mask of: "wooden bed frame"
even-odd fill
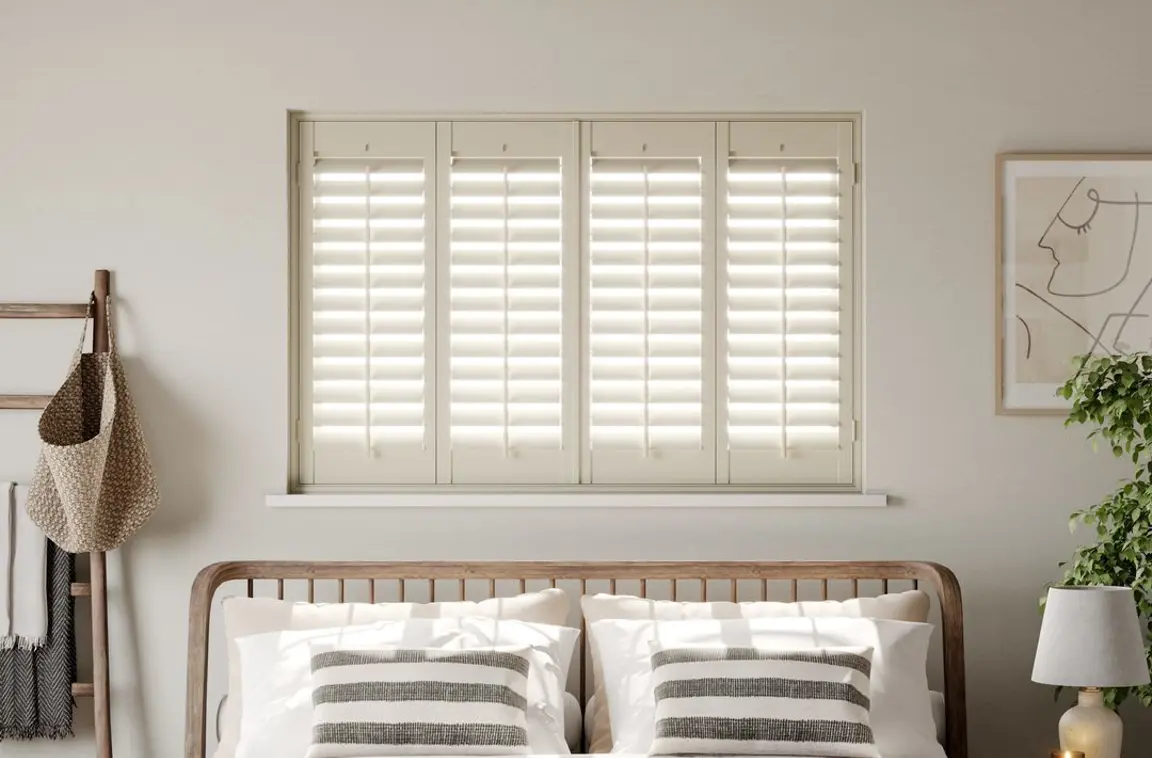
[[[801,582],[816,583],[820,598],[829,599],[829,582],[848,582],[852,597],[866,597],[874,593],[861,593],[861,582],[877,582],[881,592],[888,592],[890,582],[908,582],[910,587],[930,586],[935,590],[940,614],[943,660],[944,690],[947,714],[946,751],[949,758],[967,758],[967,731],[962,599],[959,585],[952,571],[936,563],[908,561],[874,562],[470,562],[302,562],[253,561],[214,563],[201,571],[193,584],[190,603],[185,758],[206,758],[207,690],[210,614],[216,591],[227,582],[246,582],[247,597],[254,597],[256,581],[275,581],[276,597],[284,598],[286,581],[306,581],[308,601],[314,600],[316,581],[336,581],[339,601],[344,601],[346,582],[367,582],[369,602],[376,602],[377,581],[395,581],[401,601],[410,582],[426,586],[429,600],[436,600],[437,583],[457,582],[456,596],[440,600],[460,600],[472,583],[485,582],[487,597],[506,596],[527,590],[527,582],[578,582],[582,594],[589,582],[607,582],[607,590],[615,593],[618,580],[639,584],[638,594],[630,587],[620,592],[648,597],[648,581],[667,582],[674,600],[681,582],[699,582],[699,600],[737,600],[739,582],[759,582],[759,599],[798,600]],[[585,701],[587,645],[580,646],[580,700]],[[769,597],[769,584],[784,581],[789,588],[788,598]],[[713,590],[716,582],[726,583],[729,591],[720,599]],[[502,591],[510,581],[513,592]]]

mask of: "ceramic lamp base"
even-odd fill
[[[1104,705],[1103,693],[1099,689],[1090,688],[1080,690],[1078,704],[1065,713],[1059,722],[1060,749],[1067,751],[1079,751],[1084,753],[1085,758],[1120,758],[1123,732],[1123,725],[1119,716]]]

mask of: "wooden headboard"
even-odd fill
[[[962,599],[954,573],[937,563],[908,561],[858,562],[499,562],[301,562],[257,561],[216,563],[201,570],[194,583],[190,603],[185,758],[205,758],[210,617],[214,597],[221,585],[238,581],[248,597],[266,594],[285,599],[287,583],[304,584],[304,600],[315,601],[322,582],[326,600],[378,602],[385,587],[391,600],[457,600],[462,598],[499,597],[548,586],[572,584],[572,590],[656,596],[663,589],[668,599],[701,600],[782,600],[863,597],[925,585],[935,590],[941,632],[944,688],[947,716],[946,752],[949,758],[968,758]],[[579,665],[581,702],[585,701],[587,646],[582,646]],[[424,593],[418,599],[412,586]]]

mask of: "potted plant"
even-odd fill
[[[1095,529],[1096,542],[1078,548],[1071,561],[1063,564],[1065,584],[1083,586],[1100,585],[1127,586],[1133,589],[1139,612],[1148,633],[1152,636],[1152,355],[1140,353],[1128,355],[1084,358],[1076,375],[1061,387],[1057,394],[1073,403],[1066,425],[1089,424],[1094,427],[1089,436],[1095,448],[1104,443],[1115,456],[1131,459],[1133,475],[1099,502],[1072,514],[1069,527],[1074,530],[1080,525]],[[1111,690],[1106,693],[1107,703],[1115,707],[1130,696],[1137,697],[1144,706],[1152,706],[1152,685],[1142,687]],[[1152,647],[1147,653],[1152,666]]]

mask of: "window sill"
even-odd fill
[[[779,493],[729,492],[629,493],[601,491],[584,493],[562,492],[543,493],[525,492],[400,492],[392,493],[328,494],[320,493],[267,495],[265,506],[276,508],[411,508],[421,507],[444,508],[635,508],[718,508],[837,507],[885,507],[888,503],[888,495],[879,493]]]

